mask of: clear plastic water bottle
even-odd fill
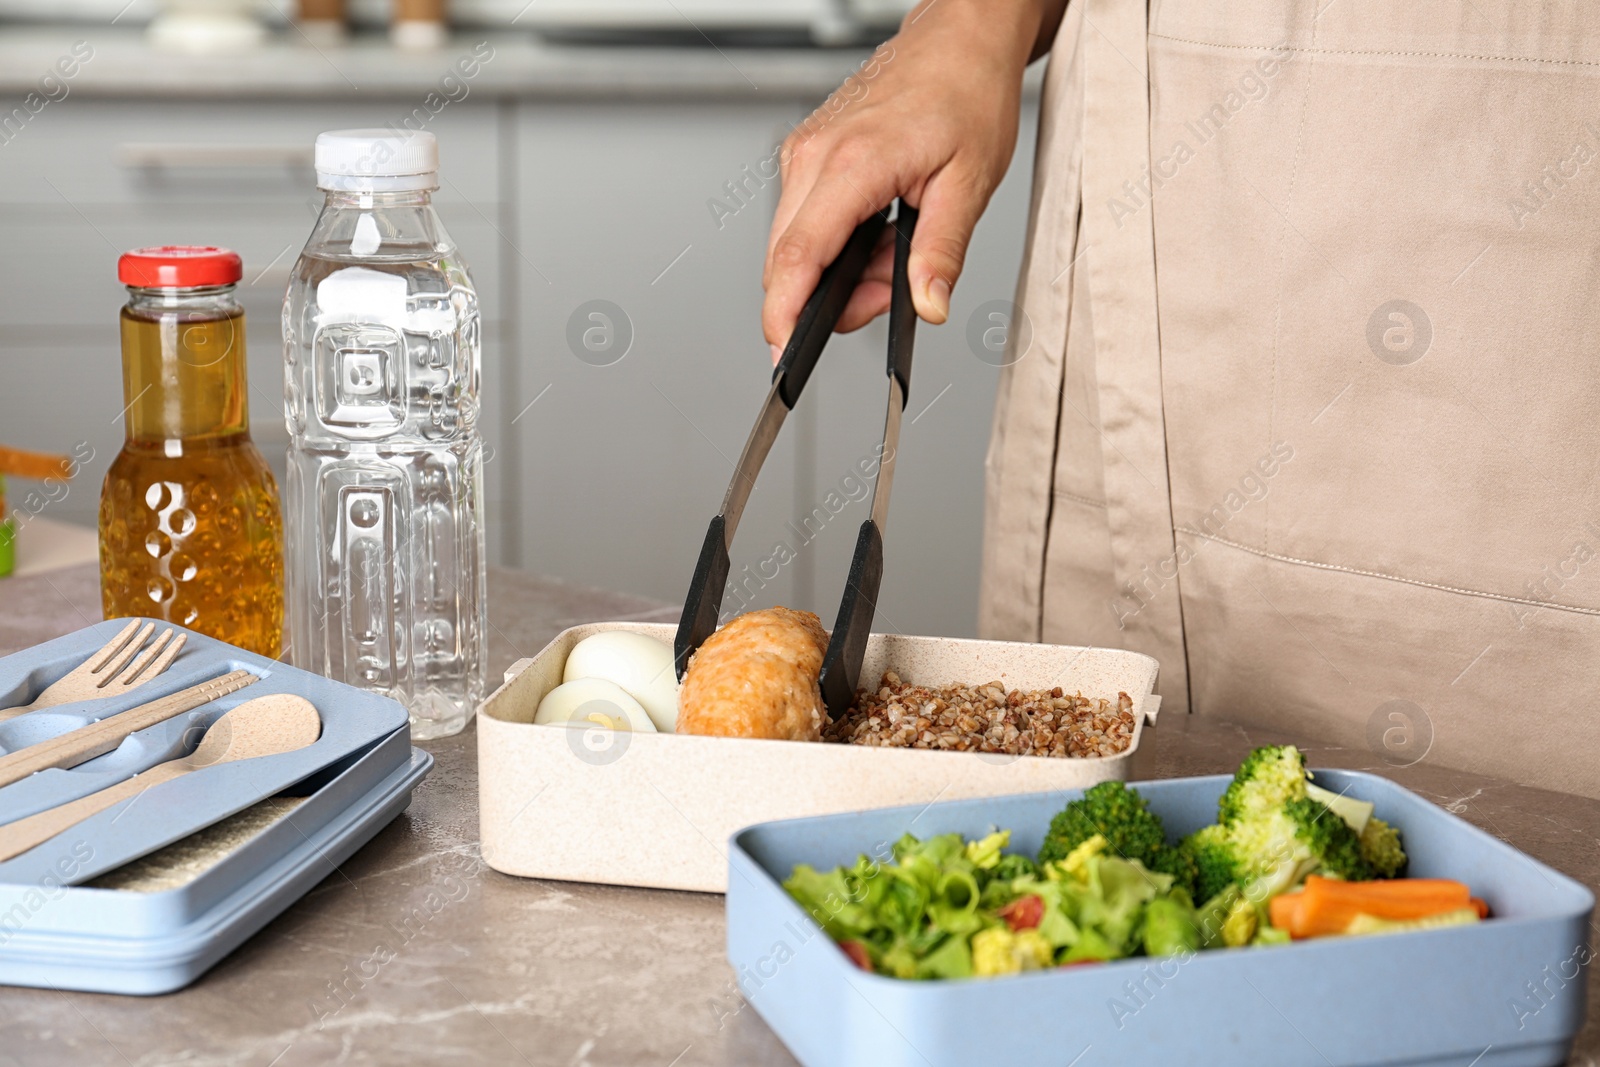
[[[285,505],[286,599],[293,664],[398,699],[410,708],[413,737],[434,738],[458,732],[484,694],[486,610],[481,444],[479,435],[480,313],[470,273],[430,203],[437,183],[438,146],[433,134],[354,129],[318,135],[314,166],[325,204],[292,274],[283,311],[287,424],[290,437]]]

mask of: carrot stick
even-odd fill
[[[1295,928],[1300,905],[1303,899],[1303,892],[1282,893],[1269,900],[1269,919],[1272,926],[1292,933]]]
[[[22,478],[41,480],[53,478],[70,478],[74,468],[69,457],[28,451],[0,445],[0,474],[7,474]]]
[[[1469,887],[1462,883],[1445,879],[1406,879],[1353,882],[1328,879],[1313,875],[1307,879],[1289,926],[1292,937],[1301,938],[1345,933],[1355,915],[1365,914],[1384,919],[1397,920],[1416,919],[1473,906]]]

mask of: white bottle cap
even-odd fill
[[[314,163],[319,189],[345,191],[399,191],[437,188],[438,150],[436,137],[430,132],[388,128],[331,131],[319,134],[315,142]]]

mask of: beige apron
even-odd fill
[[[1031,236],[1018,293],[1032,342],[1003,373],[989,455],[981,631],[988,637],[1130,647],[1159,658],[1164,706],[1367,748],[1396,766],[1424,759],[1600,797],[1600,182],[1600,12],[1591,5],[1255,0],[1073,0],[1056,42],[1043,98]]]

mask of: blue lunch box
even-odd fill
[[[980,1064],[1098,1067],[1105,1065],[1328,1067],[1393,1064],[1463,1067],[1554,1067],[1565,1062],[1584,1015],[1593,895],[1588,889],[1403,788],[1373,774],[1317,770],[1317,784],[1376,804],[1377,814],[1400,829],[1410,858],[1408,875],[1463,880],[1491,907],[1492,920],[1462,927],[1379,936],[1314,940],[1276,947],[1201,952],[1185,960],[1141,958],[988,979],[909,982],[860,971],[779,884],[799,862],[824,870],[880,853],[907,831],[921,837],[953,831],[973,839],[1000,827],[1012,830],[1012,850],[1035,854],[1052,816],[1080,792],[970,800],[758,824],[737,832],[729,842],[728,954],[744,996],[802,1063],[812,1067],[933,1067]],[[1171,835],[1186,834],[1215,820],[1216,803],[1229,775],[1137,783]]]

